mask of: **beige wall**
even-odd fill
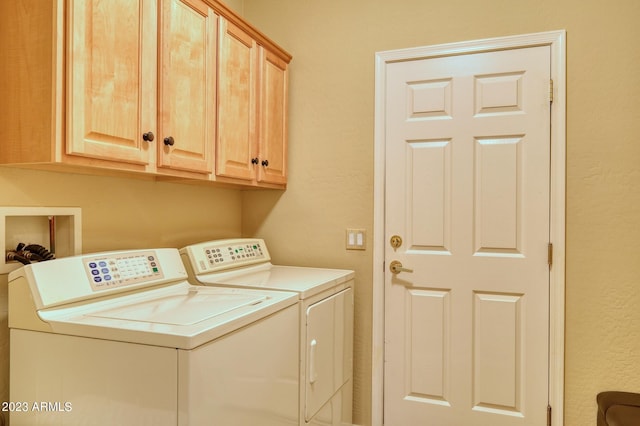
[[[290,182],[287,191],[246,192],[117,178],[91,177],[0,168],[0,204],[82,206],[84,251],[150,246],[178,246],[195,241],[240,235],[266,237],[276,262],[351,268],[357,270],[354,421],[365,426],[370,420],[372,226],[374,53],[378,51],[449,42],[560,29],[566,29],[568,43],[567,179],[566,426],[594,425],[596,392],[611,388],[640,391],[640,264],[637,253],[640,248],[640,139],[640,51],[636,45],[640,37],[640,3],[636,0],[523,0],[518,2],[501,0],[436,2],[431,0],[364,1],[236,0],[230,4],[291,53]],[[369,231],[367,252],[344,251],[344,228],[361,226]],[[6,337],[0,331],[0,400],[7,401]],[[6,329],[6,283],[0,276],[0,330]]]
[[[243,0],[244,16],[292,53],[290,96],[290,185],[284,194],[246,192],[243,196],[243,234],[266,237],[277,261],[354,268],[358,277],[356,285],[355,422],[365,425],[370,423],[370,380],[372,235],[366,253],[344,251],[344,228],[363,227],[372,230],[373,182],[374,52],[379,51],[474,39],[566,29],[568,51],[567,176],[566,377],[565,425],[582,426],[595,423],[595,394],[611,388],[640,391],[640,260],[640,69],[640,24],[640,3],[636,0],[529,0],[515,1],[353,0],[349,1]]]

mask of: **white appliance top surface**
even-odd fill
[[[264,263],[259,265],[247,267],[225,272],[198,275],[196,279],[204,285],[217,285],[296,292],[302,300],[353,279],[355,273],[350,270],[303,267],[273,265],[269,263]]]
[[[187,349],[192,349],[269,315],[295,303],[297,298],[295,293],[262,291],[231,288],[192,286],[185,281],[180,283],[100,301],[65,307],[65,306],[38,311],[39,316],[51,325],[53,332],[89,337]]]
[[[299,294],[300,299],[304,299],[353,279],[355,273],[349,270],[320,268],[272,265],[270,254],[264,240],[257,238],[240,238],[236,239],[215,240],[198,243],[179,249],[186,266],[190,266],[188,273],[191,279],[206,285],[221,285],[239,287],[269,289],[284,291],[293,291]]]
[[[298,299],[297,293],[260,290],[193,286],[188,283],[184,265],[177,249],[152,249],[146,250],[117,251],[63,258],[24,266],[9,275],[9,322],[11,327],[32,330],[50,330],[55,333],[187,349],[191,349],[296,303]],[[40,319],[50,326],[44,328]]]

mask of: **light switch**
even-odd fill
[[[366,229],[349,229],[349,227],[346,231],[346,250],[366,250]]]

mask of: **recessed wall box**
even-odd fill
[[[81,209],[77,207],[0,207],[0,240],[3,249],[0,261],[0,274],[6,274],[22,266],[21,262],[7,260],[7,253],[16,249],[19,243],[41,245],[54,254],[56,258],[71,256],[81,254]]]

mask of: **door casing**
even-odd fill
[[[563,425],[564,385],[564,356],[565,254],[565,237],[566,110],[566,30],[460,42],[381,52],[376,53],[375,74],[374,182],[373,291],[372,389],[372,426],[383,426],[384,370],[384,309],[385,297],[384,290],[385,228],[385,99],[386,65],[391,62],[425,59],[432,57],[467,54],[545,45],[550,46],[551,52],[552,103],[551,108],[550,240],[553,245],[553,263],[550,270],[550,297],[549,398],[552,409],[552,425]]]

